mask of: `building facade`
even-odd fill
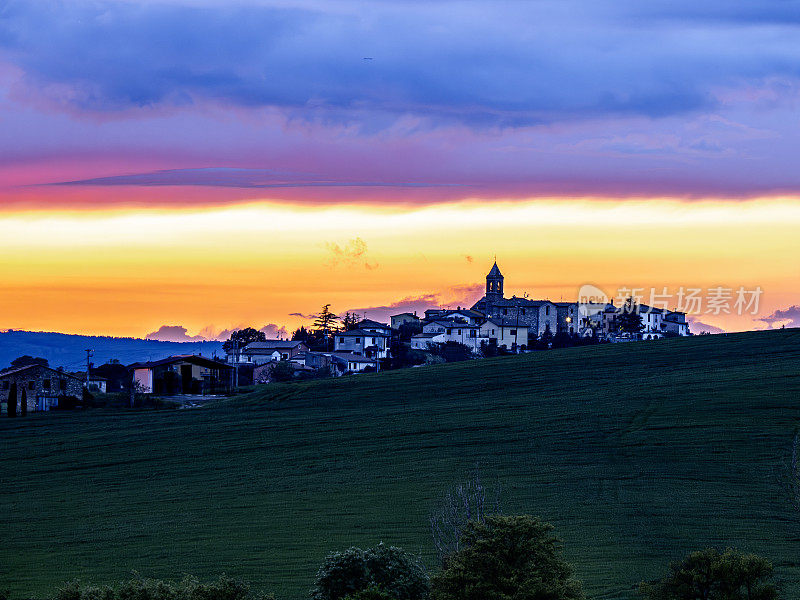
[[[527,337],[531,341],[548,333],[552,335],[563,333],[574,335],[578,333],[578,304],[569,302],[554,302],[547,300],[535,300],[513,296],[509,298],[504,298],[504,278],[495,262],[486,278],[485,295],[471,309],[483,313],[487,319],[513,324],[516,329],[527,328]]]
[[[197,355],[180,355],[159,360],[133,364],[129,367],[132,372],[133,379],[140,393],[172,395],[177,394],[207,394],[224,393],[231,389],[233,374],[233,367],[225,363]]]
[[[369,331],[361,329],[355,329],[353,330],[336,333],[334,337],[334,348],[336,353],[350,353],[372,359],[386,358],[388,355],[388,351],[391,338],[389,334],[379,331]]]
[[[16,383],[17,396],[16,401],[19,407],[24,389],[28,411],[45,410],[58,406],[60,398],[81,399],[85,382],[77,377],[64,372],[41,365],[35,364],[7,370],[0,374],[0,401],[7,404],[9,396],[13,388],[12,384]]]

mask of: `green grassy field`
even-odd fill
[[[504,512],[529,512],[552,522],[565,541],[565,551],[593,598],[629,598],[639,581],[663,573],[669,561],[704,545],[731,546],[764,554],[774,561],[791,597],[800,596],[800,514],[793,509],[781,479],[800,417],[800,330],[787,330],[571,349],[302,384],[271,386],[251,395],[202,409],[152,412],[91,411],[0,420],[0,588],[9,586],[16,596],[44,596],[68,579],[110,582],[136,571],[145,576],[175,577],[187,572],[208,578],[222,572],[246,578],[284,600],[304,598],[322,557],[330,550],[385,541],[421,553],[433,564],[427,516],[441,494],[479,464],[485,478],[502,482]]]

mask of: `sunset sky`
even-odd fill
[[[595,284],[613,297],[619,288],[664,289],[763,289],[757,314],[697,313],[694,329],[739,330],[800,323],[800,1],[694,1],[409,1],[11,0],[0,4],[0,327],[78,333],[191,339],[224,337],[229,329],[249,325],[283,336],[329,302],[337,313],[355,309],[374,318],[439,305],[472,305],[496,254],[508,294],[572,301],[583,284]]]

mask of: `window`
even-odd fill
[[[470,333],[469,337],[472,338],[476,338],[477,336],[477,332],[475,330],[471,330]]]
[[[375,344],[375,338],[370,338],[370,342],[371,344]]]
[[[51,380],[49,379],[44,379],[42,382],[42,386],[44,390],[50,390],[51,386]]]
[[[357,344],[361,343],[361,341],[360,337],[356,337],[355,339],[355,343]]]
[[[525,315],[526,313],[526,309],[523,308],[521,311],[522,315]]]
[[[289,358],[288,353],[283,353],[282,352],[281,357],[283,360],[287,360]]]
[[[550,306],[548,306],[550,305],[546,306],[546,315],[549,315],[550,313]]]
[[[452,331],[451,329],[447,329],[447,332],[446,330],[447,335],[451,335]]]
[[[457,331],[457,335],[461,335],[461,329],[458,329]]]
[[[507,309],[503,309],[503,315],[507,315],[508,314],[508,310]]]
[[[516,336],[516,329],[512,329],[508,331],[511,336]]]
[[[59,382],[59,390],[61,391],[65,391],[67,386],[66,387],[66,383],[67,383],[65,379],[60,379]]]
[[[34,390],[35,388],[35,382],[33,381],[29,381],[28,384],[28,390]]]
[[[4,390],[8,390],[9,388],[9,381],[5,380],[7,381],[3,381],[2,388]]]
[[[340,337],[339,340],[340,343],[343,344],[345,343],[345,339],[344,337]]]

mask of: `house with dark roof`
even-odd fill
[[[480,326],[480,337],[490,343],[494,343],[499,347],[515,351],[527,348],[529,344],[528,339],[528,327],[519,325],[514,319],[496,317],[487,320]]]
[[[237,357],[228,354],[227,362],[233,363],[234,361],[246,364],[262,364],[276,360],[288,360],[300,352],[305,352],[310,350],[304,342],[296,340],[267,340],[263,342],[252,342],[240,350]],[[277,352],[277,357],[273,355]]]
[[[353,329],[353,330],[336,333],[334,337],[334,351],[340,353],[350,353],[373,359],[387,358],[389,354],[389,347],[391,339],[391,333],[387,333],[382,331],[373,331],[362,329]]]
[[[332,353],[325,353],[329,356],[332,363],[338,370],[340,374],[346,374],[350,373],[354,374],[366,371],[375,371],[379,368],[377,359],[353,353],[345,352],[334,352]]]
[[[439,332],[431,332],[427,333],[422,333],[411,336],[410,344],[411,348],[417,350],[429,350],[433,345],[446,343],[447,339],[445,333]]]
[[[399,329],[401,325],[412,323],[418,323],[420,320],[416,313],[405,312],[390,316],[391,325],[392,329]]]
[[[135,363],[129,366],[135,383],[140,393],[169,395],[180,394],[212,394],[229,392],[231,388],[234,368],[229,364],[199,355],[178,355],[154,361]]]
[[[481,343],[486,340],[480,337],[481,325],[468,322],[459,317],[458,319],[436,319],[424,324],[422,334],[434,334],[444,336],[444,342],[455,342],[463,344],[467,346],[476,354],[480,352],[481,348]],[[417,338],[416,346],[420,346],[423,342],[423,338]],[[429,343],[441,343],[432,339]]]
[[[78,378],[68,373],[38,364],[29,365],[10,369],[0,372],[0,402],[7,404],[10,393],[15,388],[12,384],[16,383],[17,396],[16,400],[18,407],[21,402],[24,389],[28,411],[46,410],[58,406],[63,399],[68,398],[76,401],[82,398],[83,390],[85,381]]]
[[[391,336],[392,332],[392,327],[386,324],[382,323],[369,319],[365,319],[356,324],[355,328],[358,329],[370,332],[384,333]]]

